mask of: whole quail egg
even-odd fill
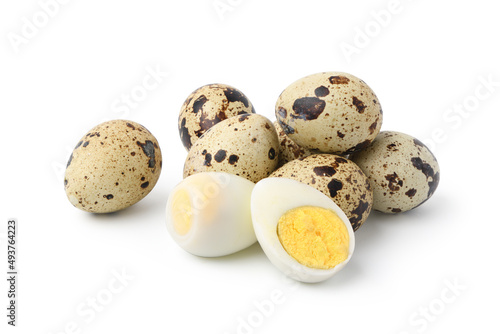
[[[72,153],[67,164],[64,182],[65,190],[70,203],[82,210],[95,213],[105,213],[121,210],[134,204],[146,196],[154,187],[160,175],[162,164],[161,152],[156,138],[143,126],[135,122],[124,120],[112,120],[98,125],[90,130],[77,144]]]
[[[370,183],[365,175],[359,167],[351,161],[343,157],[330,154],[317,154],[289,162],[272,173],[270,177],[283,177],[296,180],[311,186],[322,192],[330,198],[339,206],[349,219],[352,225],[353,230],[356,231],[366,220],[371,210],[373,202],[373,192]]]
[[[280,167],[286,163],[290,161],[308,156],[314,154],[314,152],[308,149],[302,147],[297,144],[290,139],[285,133],[277,121],[273,123],[278,134],[278,138],[280,143],[279,152],[279,156],[278,167]]]
[[[223,172],[209,172],[195,174],[184,179],[171,192],[167,202],[167,229],[174,241],[182,248],[192,254],[205,257],[212,257],[228,255],[243,249],[256,242],[256,237],[253,228],[250,210],[250,197],[255,184],[242,177]]]
[[[251,195],[251,215],[255,233],[258,241],[267,256],[274,265],[286,275],[296,280],[310,283],[323,281],[331,277],[341,270],[349,261],[354,251],[355,239],[352,227],[346,215],[330,198],[312,187],[294,180],[283,178],[266,178],[256,184]]]
[[[389,213],[395,213],[408,211],[422,204],[432,196],[438,185],[440,177],[440,170],[437,160],[430,150],[419,140],[409,135],[400,132],[390,131],[382,131],[368,148],[354,154],[352,159],[363,171],[369,179],[374,191],[374,201],[373,208],[378,211]]]
[[[225,172],[244,177],[252,182],[256,182],[267,176],[276,169],[278,161],[279,144],[277,134],[271,121],[265,117],[257,114],[243,114],[223,121],[210,128],[192,147],[189,151],[184,166],[184,178],[190,175],[201,172]]]
[[[194,143],[211,127],[221,121],[237,115],[249,113],[255,113],[254,107],[250,101],[240,90],[225,84],[209,84],[199,88],[190,94],[183,104],[178,119],[178,126],[180,137],[185,148],[189,150]]]
[[[377,97],[370,87],[362,80],[350,74],[342,72],[324,72],[311,75],[300,79],[288,86],[281,94],[277,100],[275,110],[277,119],[286,134],[296,143],[300,146],[309,149],[315,149],[325,153],[344,154],[355,152],[369,145],[379,132],[382,124],[382,110]]]

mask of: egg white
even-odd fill
[[[171,192],[167,202],[166,211],[166,221],[167,229],[173,239],[181,248],[194,255],[205,257],[214,257],[228,255],[248,247],[257,241],[251,220],[250,203],[251,192],[256,184],[242,177],[227,173],[219,172],[205,172],[189,176],[179,183]],[[185,191],[189,194],[192,210],[192,224],[186,234],[182,235],[175,229],[174,216],[176,208],[174,206],[174,196],[177,191]]]
[[[352,227],[345,213],[329,198],[319,191],[312,187],[294,180],[283,178],[267,178],[258,182],[253,189],[251,197],[251,212],[254,230],[258,241],[270,261],[284,274],[298,281],[310,283],[323,281],[331,277],[341,270],[350,261],[355,245],[355,239]],[[277,227],[280,218],[286,211],[303,206],[315,206],[333,210],[343,221],[348,231],[349,241],[348,256],[346,260],[330,269],[319,269],[311,268],[301,264],[286,252],[278,238]]]

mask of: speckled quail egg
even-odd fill
[[[355,152],[369,145],[379,132],[382,124],[382,110],[377,97],[370,87],[362,80],[350,74],[341,72],[324,72],[311,75],[300,79],[288,86],[281,94],[277,100],[275,110],[277,119],[286,134],[296,143],[300,146],[309,149],[316,149],[324,153],[345,154]]]
[[[314,152],[308,149],[302,147],[297,144],[290,139],[285,133],[277,121],[273,123],[278,134],[278,138],[280,143],[279,154],[278,167],[280,167],[286,163],[290,161],[308,156],[314,154]]]
[[[353,230],[356,231],[366,220],[371,210],[373,202],[373,192],[369,181],[360,168],[353,162],[343,157],[330,154],[318,154],[299,159],[293,160],[278,169],[269,176],[274,177],[283,177],[293,179],[302,182],[315,188],[331,198],[342,210],[345,213],[352,225]]]
[[[363,150],[354,154],[352,158],[364,172],[370,180],[374,193],[374,201],[373,208],[378,211],[389,213],[395,213],[408,211],[422,204],[432,196],[438,185],[440,177],[440,170],[437,160],[430,150],[419,140],[409,135],[393,131],[383,131],[377,137],[372,144]]]
[[[346,215],[330,198],[312,187],[294,180],[283,178],[266,178],[257,183],[252,192],[251,199],[251,214],[255,233],[258,241],[267,256],[274,265],[286,275],[296,280],[310,283],[323,281],[331,277],[341,270],[349,261],[353,253],[355,245],[355,239],[352,227]]]
[[[250,101],[240,90],[225,84],[209,84],[199,88],[190,94],[183,104],[180,111],[178,122],[178,126],[181,139],[184,146],[187,150],[210,128],[214,125],[224,120],[234,116],[249,113],[255,113],[254,107]]]
[[[184,166],[184,177],[197,173],[213,171],[220,172],[226,172],[244,177],[252,182],[256,182],[265,177],[275,170],[278,162],[279,143],[276,131],[271,121],[265,117],[257,114],[244,114],[227,119],[213,126],[195,143],[189,151]]]
[[[205,257],[212,257],[228,255],[243,249],[256,242],[256,237],[253,228],[250,209],[250,197],[255,184],[242,177],[227,173],[217,172],[209,172],[195,174],[184,179],[171,192],[167,202],[166,214],[167,229],[174,241],[182,248],[192,254]]]
[[[134,204],[146,196],[154,187],[160,175],[162,164],[161,152],[156,138],[143,126],[135,122],[124,120],[112,120],[98,125],[90,130],[78,143],[74,149],[67,164],[64,181],[65,191],[70,202],[76,207],[85,211],[97,213],[105,213],[121,210]]]

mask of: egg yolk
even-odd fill
[[[176,232],[180,235],[186,235],[189,231],[191,229],[193,217],[193,208],[191,204],[191,199],[189,193],[185,189],[180,189],[173,194],[173,213],[172,211],[173,226]]]
[[[291,256],[300,263],[308,267],[318,269],[329,269],[346,260],[348,256],[349,242],[349,237],[347,229],[344,223],[341,219],[334,211],[320,207],[308,206],[304,206],[289,210],[284,215],[280,217],[277,228],[278,237],[283,247],[287,252]]]

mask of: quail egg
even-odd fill
[[[199,88],[190,94],[183,104],[178,119],[178,126],[180,137],[185,148],[189,150],[194,143],[210,128],[214,125],[224,120],[234,116],[249,113],[255,113],[254,107],[250,101],[240,90],[225,84],[209,84]]]
[[[189,151],[184,166],[184,177],[197,173],[210,171],[221,172],[226,172],[244,177],[251,181],[256,182],[265,177],[275,170],[278,162],[279,144],[277,134],[271,121],[265,117],[257,114],[243,114],[223,121],[213,126],[195,143]]]
[[[279,152],[279,156],[278,167],[280,167],[286,163],[290,161],[308,156],[314,154],[314,152],[308,149],[302,147],[297,144],[290,139],[285,133],[277,121],[273,123],[275,127],[278,134],[278,138],[280,143]]]
[[[162,164],[161,150],[155,137],[143,126],[135,122],[124,120],[112,120],[98,125],[90,130],[77,144],[70,157],[65,172],[64,185],[67,197],[74,206],[82,210],[95,213],[105,213],[121,210],[134,204],[146,196],[154,187],[160,175]]]
[[[266,178],[256,184],[251,195],[251,215],[255,233],[260,245],[271,262],[284,274],[296,280],[310,283],[323,281],[331,277],[341,270],[350,260],[354,250],[355,238],[351,225],[346,215],[331,199],[312,187],[294,180],[282,178]]]
[[[324,72],[311,75],[300,79],[290,85],[282,92],[277,101],[275,109],[277,120],[284,131],[295,143],[304,148],[318,150],[325,153],[346,154],[360,150],[369,145],[379,132],[382,124],[382,110],[378,98],[369,86],[362,80],[350,74],[342,72]]]
[[[212,257],[228,255],[248,247],[257,241],[253,228],[250,209],[250,196],[255,184],[247,179],[231,174],[219,172],[207,172],[195,174],[184,179],[172,191],[167,202],[166,215],[167,229],[174,241],[182,248],[192,254],[205,257]]]
[[[382,131],[370,146],[361,151],[354,154],[352,160],[361,168],[368,178],[373,188],[374,196],[373,208],[378,211],[389,213],[396,213],[408,211],[420,205],[429,199],[434,193],[439,183],[440,177],[440,169],[436,158],[428,148],[419,140],[409,135],[400,132],[390,131]]]

